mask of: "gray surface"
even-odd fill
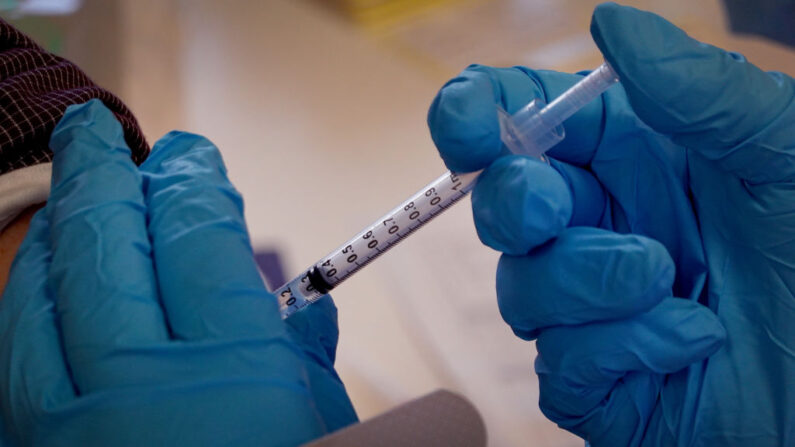
[[[307,444],[306,447],[368,446],[437,446],[480,447],[486,446],[486,430],[483,421],[474,406],[462,396],[445,390],[439,390],[397,407],[390,411]]]

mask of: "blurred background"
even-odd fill
[[[0,14],[36,38],[43,46],[74,61],[98,83],[120,96],[136,115],[150,143],[174,128],[205,134],[221,148],[232,179],[244,195],[255,250],[277,255],[287,276],[293,276],[444,171],[424,124],[428,106],[441,84],[471,63],[505,66],[516,65],[572,71],[596,67],[602,59],[587,32],[596,0],[1,0]],[[337,366],[362,420],[440,387],[457,391],[475,403],[486,421],[490,445],[581,446],[582,442],[548,422],[537,408],[538,390],[532,367],[534,344],[517,340],[499,318],[493,285],[497,254],[478,244],[468,204],[459,205],[335,291],[341,330]],[[701,40],[742,53],[762,68],[795,74],[795,52],[763,38],[731,34],[725,4],[720,0],[641,0],[622,2],[659,13]],[[735,17],[734,29],[752,29],[752,25]],[[727,2],[748,20],[739,0]]]

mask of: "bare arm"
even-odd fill
[[[7,282],[9,270],[18,249],[27,232],[30,221],[35,212],[43,206],[43,204],[30,207],[26,210],[7,227],[0,232],[0,296]]]

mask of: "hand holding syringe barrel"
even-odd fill
[[[460,174],[451,172],[445,173],[316,263],[302,274],[274,291],[279,301],[281,315],[285,318],[315,301],[449,207],[456,203],[470,191],[481,171]],[[514,153],[531,156],[545,160],[544,153],[565,136],[561,124],[578,110],[600,95],[619,79],[608,63],[604,63],[545,107],[539,98],[533,101],[512,115],[498,108],[502,142]]]

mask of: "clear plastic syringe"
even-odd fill
[[[279,303],[283,319],[314,302],[448,208],[468,194],[481,171],[466,173],[454,173],[448,171],[326,256],[300,275],[274,291]],[[512,115],[499,108],[498,113],[502,140],[513,153],[527,155],[546,160],[544,153],[564,137],[562,123],[578,110],[600,95],[619,79],[608,63],[604,63],[546,106],[541,99],[534,100]]]

